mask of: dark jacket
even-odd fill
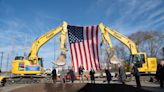
[[[135,64],[133,67],[133,76],[140,76],[140,74],[138,70],[138,68]]]
[[[71,69],[69,72],[70,76],[70,80],[73,81],[74,81],[74,79],[75,75],[73,70]]]
[[[57,73],[56,74],[56,69],[53,69],[52,74],[52,79],[56,79]]]
[[[95,80],[95,75],[94,77],[95,71],[93,70],[90,71],[90,76],[91,80]]]
[[[161,66],[159,70],[159,76],[160,80],[163,79],[164,79],[164,66]]]
[[[160,75],[160,71],[159,73],[161,66],[159,63],[157,66],[156,77],[156,79],[159,80]]]
[[[111,81],[112,77],[110,71],[107,69],[105,69],[106,77],[108,81]]]

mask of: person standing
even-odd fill
[[[134,63],[133,70],[133,76],[135,76],[135,78],[137,86],[138,87],[140,88],[141,87],[140,80],[140,74],[138,70],[138,63],[136,63],[135,65]]]
[[[83,77],[84,74],[83,73],[84,67],[82,66],[79,67],[79,71],[80,83],[81,81],[84,82]]]
[[[123,85],[124,83],[125,85],[126,76],[125,71],[125,67],[124,69],[123,64],[119,63],[118,65],[119,69],[119,79]]]
[[[157,63],[157,68],[155,77],[158,83],[160,80],[159,76],[160,78],[159,74],[160,75],[159,71],[161,67],[161,66],[160,62],[158,65]]]
[[[52,71],[52,77],[53,83],[56,83],[56,79],[57,75],[55,67]]]
[[[60,75],[62,83],[65,83],[66,81],[66,77],[65,79],[66,75],[64,68],[62,68],[61,75]]]
[[[93,68],[90,70],[90,75],[91,83],[94,83],[95,85],[95,75],[94,77],[95,72]]]
[[[70,78],[70,79],[73,84],[75,77],[75,75],[73,69],[71,69],[69,70]]]
[[[163,88],[164,76],[164,61],[161,61],[160,65],[161,67],[159,69],[159,77],[160,83],[160,87]]]
[[[107,67],[105,70],[106,76],[106,78],[109,85],[112,78],[110,71]]]

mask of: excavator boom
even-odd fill
[[[67,23],[65,22],[63,22],[63,25],[58,27],[59,28],[56,28],[48,32],[40,37],[36,40],[34,42],[32,45],[32,46],[30,50],[29,56],[29,60],[33,60],[38,58],[37,54],[38,56],[38,52],[41,46],[42,46],[56,35],[61,32],[61,47],[60,45],[61,49],[66,49],[64,47],[64,43],[66,38],[67,28]]]
[[[109,34],[113,36],[114,37],[127,46],[132,54],[137,54],[138,50],[137,52],[137,48],[134,42],[125,36],[112,29],[108,27],[105,27],[102,22],[101,24],[100,22],[99,26],[102,33],[103,36],[104,34],[105,41],[106,39],[109,44],[109,40],[108,42],[109,38]]]

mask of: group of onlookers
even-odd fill
[[[70,69],[69,70],[67,73],[66,72],[63,68],[60,74],[60,79],[62,82],[63,83],[67,82],[66,81],[66,74],[68,74],[69,74],[70,80],[73,84],[74,83],[75,77],[75,73],[73,69],[72,68]],[[119,74],[121,82],[124,84],[124,82],[126,78],[124,67],[121,65],[119,65],[120,69],[119,70]],[[79,77],[79,81],[80,83],[84,83],[84,69],[85,70],[83,66],[80,66],[78,70]],[[107,69],[106,67],[104,71],[106,75],[106,80],[109,85],[110,83],[111,79],[112,81],[112,76],[109,68],[108,66]],[[89,70],[89,75],[90,76],[85,76],[87,79],[88,81],[88,77],[90,77],[91,83],[94,83],[95,85],[95,71],[92,67],[90,71]],[[56,74],[56,69],[54,68],[52,72],[52,79],[54,83],[56,83],[57,73]]]
[[[162,62],[158,65],[157,70],[156,77],[158,81],[159,79],[160,83],[160,87],[163,88],[164,76],[164,61],[160,61]],[[136,62],[133,66],[132,71],[133,69],[132,73],[135,78],[136,82],[136,86],[140,88],[141,87],[140,78],[140,74],[138,70],[138,68],[139,68],[141,64],[138,62]],[[125,84],[126,78],[125,68],[124,68],[123,64],[119,63],[118,65],[119,69],[118,70],[119,76],[118,76],[121,83],[124,84]],[[82,66],[80,66],[78,70],[80,83],[83,83],[84,81],[84,67]],[[108,66],[107,68],[105,68],[106,80],[109,85],[111,80],[112,80],[112,76],[109,68]],[[74,83],[75,77],[75,73],[73,69],[71,67],[67,73],[67,75],[68,73],[70,77],[70,81],[73,83]],[[91,83],[95,83],[95,70],[92,68],[89,73],[90,77]],[[66,73],[65,71],[63,68],[60,76],[60,77],[62,81],[62,83],[65,83],[66,82],[66,78],[65,77]],[[56,69],[54,68],[52,72],[52,79],[55,84],[56,82],[57,73],[56,75]]]
[[[60,75],[60,79],[62,82],[63,83],[67,82],[66,81],[66,74],[67,74],[65,70],[63,68]],[[73,83],[75,79],[75,74],[73,70],[74,69],[69,69],[69,70],[68,74],[69,72],[71,82]],[[56,83],[57,77],[56,69],[54,68],[52,71],[52,77],[53,83]]]

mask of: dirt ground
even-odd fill
[[[147,90],[137,88],[129,85],[115,84],[92,84],[88,83],[86,84],[82,83],[78,83],[72,84],[71,83],[67,84],[55,84],[49,83],[45,83],[43,84],[36,84],[30,85],[23,87],[10,91],[11,92],[151,92],[149,91],[145,91]]]
[[[87,84],[79,84],[81,83],[76,84],[78,83],[74,84],[69,83],[71,84],[60,84],[62,83],[56,84],[49,83],[45,83],[43,84],[35,84],[20,88],[16,89],[12,91],[9,92],[30,92],[28,91],[33,92],[78,92],[79,90],[80,89],[86,85]]]
[[[142,87],[140,88],[136,88],[136,84],[135,81],[127,82],[126,81],[126,85],[123,85],[121,84],[117,81],[112,81],[111,84],[107,84],[106,82],[100,81],[96,81],[96,84],[91,84],[87,82],[89,81],[85,81],[85,83],[79,83],[79,81],[75,81],[75,83],[73,84],[69,82],[68,82],[65,84],[61,84],[61,82],[57,82],[56,84],[50,83],[31,84],[27,84],[11,85],[5,87],[1,87],[0,90],[0,92],[164,92],[164,89],[160,88],[158,83],[154,83],[150,82],[142,81],[141,82]]]

